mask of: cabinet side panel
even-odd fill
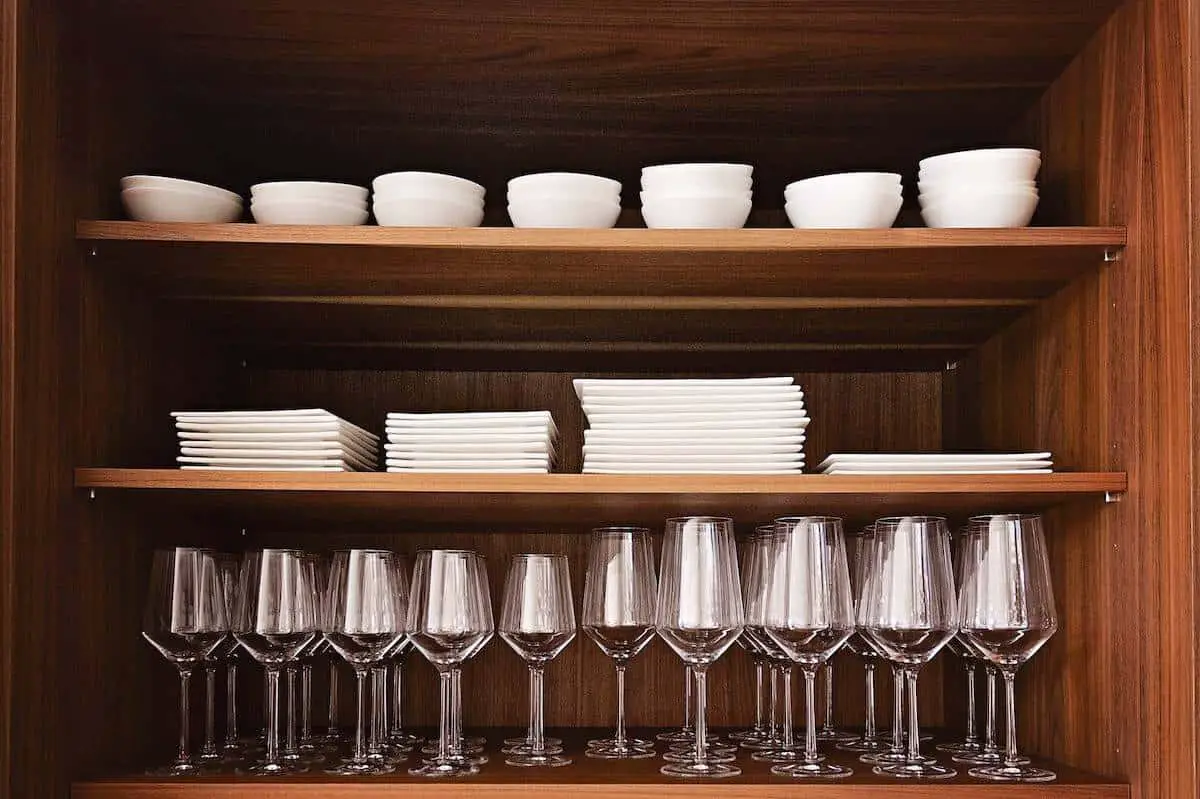
[[[1194,606],[1190,298],[1190,164],[1187,119],[1190,71],[1183,59],[1189,37],[1183,3],[1176,0],[1133,0],[1120,9],[1031,112],[1026,133],[1044,151],[1043,194],[1053,214],[1078,224],[1126,224],[1129,247],[1100,273],[1081,279],[986,344],[957,378],[956,400],[973,405],[978,421],[975,445],[1053,449],[1058,467],[1076,469],[1127,469],[1131,488],[1122,502],[1066,508],[1049,518],[1061,631],[1019,677],[1020,739],[1032,750],[1078,766],[1131,780],[1134,797],[1195,797],[1198,793],[1195,770]]]
[[[12,506],[15,453],[13,442],[15,373],[14,368],[15,324],[15,202],[16,126],[16,0],[0,0],[0,793],[11,795],[11,707],[13,663],[13,612],[14,532]]]

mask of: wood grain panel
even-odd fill
[[[1126,468],[1131,487],[1123,503],[1105,506],[1078,506],[1051,514],[1051,550],[1062,622],[1059,633],[1021,676],[1022,739],[1034,751],[1131,780],[1134,797],[1191,797],[1197,795],[1196,751],[1194,435],[1190,388],[1195,341],[1190,307],[1194,144],[1187,122],[1196,100],[1191,56],[1196,30],[1183,5],[1172,0],[1134,0],[1123,7],[1049,91],[1029,118],[1029,132],[1043,143],[1046,201],[1077,222],[1128,224],[1129,240],[1124,259],[1105,272],[1081,279],[982,348],[976,363],[962,366],[958,379],[978,382],[960,395],[977,401],[981,445],[1049,448],[1088,468]],[[1128,531],[1146,531],[1147,546],[1129,546]]]
[[[17,67],[18,3],[14,0],[4,0],[0,5],[0,784],[6,794],[13,790],[12,747],[12,694],[15,656],[14,635],[15,572],[17,568],[15,544],[16,529],[13,504],[17,457],[14,442],[16,378],[16,277],[17,141],[18,133],[16,99],[18,82]]]

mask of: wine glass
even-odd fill
[[[388,738],[394,746],[410,749],[421,744],[422,739],[406,730],[403,722],[404,668],[408,655],[412,648],[412,641],[406,636],[401,638],[387,655],[392,678],[391,692],[392,696],[391,719],[391,728],[388,734]],[[409,576],[405,571],[404,576],[406,583]]]
[[[956,771],[921,757],[919,724],[917,714],[917,679],[920,667],[932,659],[957,631],[957,609],[946,522],[940,517],[911,516],[881,519],[876,523],[868,568],[870,572],[858,608],[859,625],[880,651],[902,668],[907,692],[909,730],[906,762],[874,766],[876,773],[897,777],[948,778]]]
[[[178,754],[173,763],[151,773],[161,776],[194,776],[205,768],[190,752],[189,730],[190,718],[189,703],[191,675],[196,667],[206,661],[230,632],[223,587],[215,553],[206,549],[179,547],[171,550],[159,550],[154,553],[142,628],[143,637],[168,661],[179,670],[181,687],[180,708],[181,722]]]
[[[396,567],[395,556],[390,551],[369,549],[353,549],[335,553],[327,595],[327,611],[325,615],[325,634],[331,645],[356,673],[357,722],[353,756],[326,772],[339,775],[365,775],[389,773],[395,769],[390,763],[373,760],[368,757],[366,737],[367,707],[366,679],[371,667],[382,661],[386,653],[404,634],[407,596]]]
[[[530,676],[530,701],[533,720],[533,741],[529,753],[510,753],[506,764],[525,767],[538,766],[556,767],[571,764],[571,759],[547,752],[544,740],[544,672],[548,663],[560,654],[575,636],[576,629],[567,558],[561,555],[533,554],[520,554],[513,557],[505,583],[498,635],[528,664]]]
[[[729,739],[742,742],[742,746],[747,747],[770,740],[773,732],[767,728],[764,705],[764,674],[768,658],[750,635],[744,631],[735,643],[749,654],[751,658],[755,674],[755,720],[752,729],[736,731],[728,734]],[[745,603],[746,590],[747,562],[754,538],[773,531],[773,525],[758,525],[754,534],[743,541],[739,546],[739,561],[740,573],[743,584],[743,598]]]
[[[265,549],[247,554],[243,559],[238,596],[238,608],[234,621],[234,633],[244,649],[265,668],[267,686],[266,707],[267,745],[264,759],[248,768],[250,774],[272,776],[307,770],[303,763],[286,763],[280,759],[278,731],[279,705],[279,674],[284,666],[295,661],[301,652],[316,636],[320,622],[320,602],[310,582],[310,574],[303,566],[303,553],[297,550],[283,549]]]
[[[722,656],[743,631],[744,615],[732,521],[728,518],[706,517],[688,517],[668,520],[664,539],[656,617],[656,631],[694,672],[696,693],[695,750],[689,763],[669,763],[661,768],[662,774],[686,777],[727,777],[741,774],[736,766],[715,762],[709,757],[706,715],[706,681],[708,668]]]
[[[426,550],[418,553],[414,569],[406,628],[414,646],[435,668],[439,673],[441,711],[439,729],[438,752],[434,758],[410,770],[410,774],[429,777],[458,776],[478,773],[479,768],[456,752],[458,742],[452,719],[455,702],[452,693],[453,671],[481,648],[490,639],[493,629],[490,600],[487,594],[486,573],[475,553],[461,550]]]
[[[821,726],[817,733],[817,740],[838,743],[852,741],[858,738],[855,734],[843,729],[838,728],[833,722],[834,695],[833,682],[833,665],[827,661],[822,667],[820,671],[822,679],[824,707]]]
[[[1047,782],[1056,779],[1054,772],[1022,763],[1017,752],[1014,685],[1017,669],[1041,649],[1057,629],[1057,617],[1045,540],[1039,516],[1010,514],[974,518],[968,532],[959,621],[964,636],[981,655],[999,670],[1004,679],[1007,735],[1005,760],[999,765],[978,766],[969,770],[970,776],[994,781]]]
[[[649,644],[654,635],[654,620],[657,585],[648,529],[633,527],[611,527],[592,530],[585,584],[582,615],[583,629],[603,653],[614,661],[617,680],[617,719],[613,737],[588,741],[587,757],[605,759],[641,759],[655,756],[651,742],[628,738],[626,727],[626,709],[625,674],[629,662]]]
[[[771,588],[767,595],[763,630],[790,659],[800,665],[805,677],[806,717],[805,758],[800,762],[776,765],[770,770],[776,775],[797,777],[844,778],[854,773],[848,767],[821,761],[817,752],[816,705],[816,680],[818,671],[855,631],[851,592],[841,519],[829,517],[795,517],[776,520],[777,534],[770,539],[767,555],[767,581]]]
[[[238,698],[238,661],[241,657],[241,646],[231,631],[222,641],[214,652],[213,657],[225,663],[226,672],[225,735],[222,747],[226,761],[239,760],[243,753],[243,743],[240,739],[237,708]],[[215,556],[228,620],[232,631],[233,620],[236,612],[241,563],[241,554],[220,553]]]
[[[856,628],[846,642],[846,647],[863,661],[865,676],[865,710],[864,733],[861,738],[837,745],[841,750],[867,754],[887,752],[891,744],[877,731],[876,720],[875,672],[881,656],[876,646]],[[850,571],[853,603],[857,606],[866,578],[867,554],[874,531],[873,525],[868,525],[864,530],[854,537],[852,563]],[[895,741],[897,751],[901,749],[898,737]],[[898,715],[896,731],[900,720]]]
[[[982,749],[976,730],[977,661],[978,656],[961,631],[947,642],[946,648],[963,662],[966,675],[967,701],[965,731],[965,738],[959,742],[939,744],[935,747],[938,751],[953,755],[975,755],[981,753]],[[965,564],[964,552],[969,540],[967,534],[969,528],[964,528],[957,537],[953,551],[956,585],[960,591],[963,583]]]

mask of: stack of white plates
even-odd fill
[[[387,420],[386,466],[389,472],[465,472],[548,473],[553,462],[557,429],[549,411],[518,412],[388,413]]]
[[[181,453],[178,460],[183,469],[317,471],[377,471],[379,438],[323,409],[288,410],[173,412]]]
[[[832,453],[817,468],[825,474],[872,474],[881,475],[914,474],[1036,474],[1052,472],[1051,452],[1031,452],[1027,453],[934,454],[894,453]]]
[[[809,422],[801,389],[790,376],[741,379],[659,379],[637,380],[581,379],[573,381],[590,428],[584,432],[584,473],[798,473],[803,470],[805,431]]]

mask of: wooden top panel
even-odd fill
[[[76,487],[91,489],[134,489],[156,501],[179,503],[195,511],[238,517],[302,519],[312,521],[385,516],[390,521],[481,524],[502,523],[601,523],[634,522],[657,525],[668,516],[687,514],[724,514],[745,522],[805,511],[831,513],[858,520],[900,513],[942,513],[956,517],[973,513],[1031,510],[1127,489],[1124,473],[1061,473],[1046,475],[909,476],[578,475],[403,475],[382,473],[324,474],[82,468],[76,470]]]

